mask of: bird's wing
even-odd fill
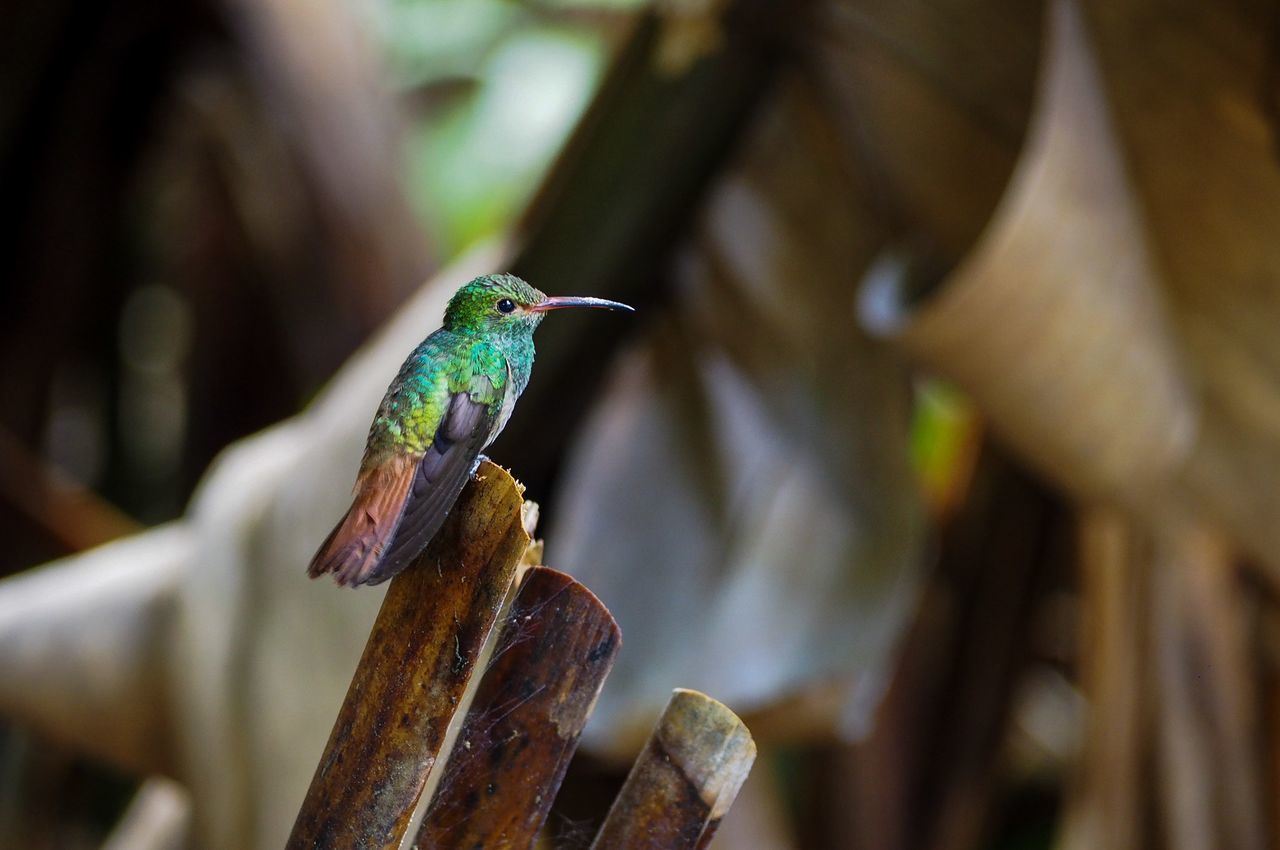
[[[481,451],[487,442],[498,415],[498,406],[490,402],[496,392],[486,379],[480,376],[469,390],[451,393],[448,407],[429,446],[418,463],[404,502],[404,506],[390,540],[380,559],[352,584],[377,584],[390,578],[405,568],[422,550],[439,529],[466,483]]]
[[[312,578],[331,572],[339,585],[360,583],[377,564],[387,543],[393,535],[416,472],[417,456],[403,454],[390,456],[381,463],[362,470],[357,479],[353,503],[319,548],[307,571]]]

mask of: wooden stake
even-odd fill
[[[480,847],[531,848],[545,820],[594,703],[620,645],[620,632],[611,614],[590,591],[568,576],[542,566],[528,572],[498,634],[492,660],[484,675],[415,842],[416,847],[443,850]]]
[[[519,486],[506,471],[487,461],[463,492],[445,524],[420,557],[392,581],[287,845],[292,850],[368,850],[398,847],[473,670],[474,664],[514,577],[516,568],[530,541],[521,521],[522,496]]]
[[[722,817],[727,812],[749,772],[757,751],[749,731],[737,716],[722,704],[696,691],[677,689],[638,759],[591,846],[591,850],[700,850],[708,845]]]

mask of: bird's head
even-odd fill
[[[588,297],[550,297],[516,276],[507,274],[494,274],[476,278],[461,287],[451,299],[445,311],[444,326],[447,330],[462,333],[513,335],[532,334],[548,311],[570,307],[592,307],[633,312],[633,308],[618,302]]]

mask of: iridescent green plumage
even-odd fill
[[[631,310],[623,304],[589,298],[551,298],[511,274],[476,278],[457,291],[447,307],[442,328],[429,336],[408,356],[389,388],[372,422],[351,508],[317,553],[308,572],[313,576],[332,571],[340,584],[378,583],[404,568],[438,529],[484,449],[501,431],[529,379],[534,358],[533,334],[547,311],[572,305]]]
[[[464,392],[499,417],[508,390],[518,397],[528,383],[534,357],[533,335],[544,314],[516,312],[502,315],[494,305],[505,297],[520,305],[534,305],[547,300],[545,294],[512,275],[492,275],[475,279],[457,292],[446,310],[444,327],[427,337],[408,357],[388,389],[371,428],[363,467],[381,461],[390,452],[422,453],[430,446],[452,394]]]

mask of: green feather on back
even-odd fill
[[[497,305],[506,298],[522,307],[543,301],[545,294],[512,275],[491,275],[478,278],[458,290],[447,306],[443,327],[425,339],[408,357],[388,389],[371,426],[364,462],[365,468],[380,462],[390,453],[420,454],[429,447],[454,393],[467,392],[473,400],[486,404],[494,414],[499,411],[509,391],[522,392],[531,371],[534,353],[532,337],[543,315],[520,310],[504,314]]]

